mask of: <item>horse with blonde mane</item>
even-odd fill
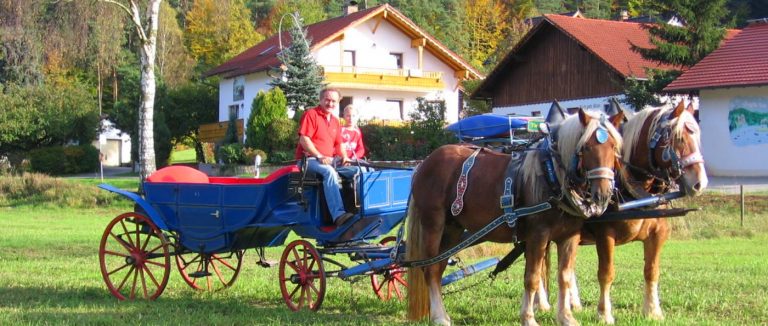
[[[565,326],[577,324],[571,311],[568,295],[583,219],[602,214],[608,206],[614,193],[614,171],[622,142],[621,137],[614,125],[622,118],[617,115],[610,120],[581,111],[576,115],[566,118],[550,137],[540,142],[537,149],[523,153],[519,159],[512,159],[511,155],[459,145],[448,145],[438,148],[425,159],[413,177],[407,229],[406,260],[410,262],[429,260],[455,248],[466,234],[476,234],[506,213],[510,205],[517,209],[549,202],[557,207],[515,220],[511,223],[492,229],[475,243],[487,241],[505,243],[522,241],[526,243],[525,289],[520,317],[524,325],[537,325],[534,315],[534,295],[540,286],[545,249],[550,240],[558,244],[559,274],[558,321]],[[408,317],[414,321],[429,316],[432,323],[449,326],[451,320],[444,307],[441,294],[441,278],[448,262],[443,260],[430,265],[409,268]],[[523,165],[507,174],[507,168],[517,162]],[[501,207],[507,196],[515,199],[505,208]],[[556,164],[545,166],[541,163],[548,160]],[[465,168],[471,158],[470,169]]]
[[[700,147],[700,128],[693,115],[692,106],[685,107],[682,101],[677,106],[669,108],[656,108],[643,110],[632,117],[621,127],[624,143],[622,156],[623,160],[619,183],[622,199],[633,200],[666,193],[678,188],[689,196],[699,196],[706,187],[708,182]],[[614,247],[634,241],[642,241],[644,248],[644,275],[645,283],[643,312],[648,318],[659,320],[664,318],[659,299],[660,256],[662,248],[670,233],[670,227],[666,218],[647,218],[594,223],[585,223],[581,233],[582,245],[596,245],[599,260],[598,277],[600,285],[600,296],[597,309],[599,319],[608,324],[615,323],[610,296],[610,288],[615,277],[614,262]],[[579,297],[574,274],[570,292],[572,304],[576,309],[580,308]]]

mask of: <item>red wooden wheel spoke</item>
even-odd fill
[[[153,260],[149,260],[145,261],[146,264],[150,264],[155,265],[160,267],[164,267],[166,265],[164,264],[159,262],[151,261]]]
[[[132,265],[125,263],[127,264],[124,264],[116,269],[115,269],[108,273],[110,275],[123,269],[126,267],[130,266]]]
[[[146,298],[150,297],[149,296],[147,289],[146,279],[145,277],[143,268],[141,269],[139,269],[139,274],[140,276],[143,293],[143,297]]]
[[[135,270],[135,267],[133,266],[132,265],[128,272],[125,276],[123,280],[118,288],[118,291],[122,290],[123,287],[126,283]]]
[[[138,275],[138,270],[134,269],[133,277],[130,294],[130,299],[135,299],[135,294],[136,286]]]
[[[124,220],[121,220],[120,223],[124,232],[122,234],[126,235],[131,233],[128,231],[126,226]],[[123,240],[118,238],[118,241],[121,241],[126,242],[130,244],[130,247],[135,247],[135,246],[132,240],[129,235],[128,240],[128,241]]]
[[[217,255],[213,255],[213,258],[217,261],[221,263],[223,265],[227,267],[232,270],[235,270],[235,267],[234,267],[225,260],[220,257]]]
[[[124,240],[120,239],[118,236],[111,232],[110,231],[110,235],[121,245],[128,251],[130,252],[132,248],[132,243],[129,243]]]
[[[126,257],[130,257],[127,255],[111,251],[106,251],[105,249],[104,254],[109,255],[117,256],[125,258]]]
[[[148,251],[145,252],[148,254],[153,253],[158,250],[162,250],[163,249],[163,245],[162,243],[160,244],[156,247]]]
[[[148,266],[143,266],[143,268],[146,273],[154,284],[155,286],[159,286],[161,284],[159,284],[151,271]]]

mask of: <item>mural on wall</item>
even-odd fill
[[[739,146],[763,145],[768,144],[768,98],[764,97],[735,97],[730,101],[729,122],[729,128],[731,141],[734,145]]]

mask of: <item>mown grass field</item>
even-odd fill
[[[218,292],[198,292],[188,287],[174,269],[164,294],[154,302],[119,302],[109,294],[99,272],[98,244],[105,227],[112,218],[130,208],[129,203],[117,203],[89,208],[62,208],[43,205],[3,205],[0,212],[0,324],[125,325],[175,325],[322,324],[345,325],[426,324],[406,322],[404,302],[381,302],[374,294],[367,278],[361,277],[348,282],[330,278],[324,303],[319,312],[290,312],[282,301],[275,267],[267,269],[257,266],[255,251],[246,252],[243,269],[234,287]],[[693,200],[680,201],[680,205],[702,205],[703,210],[674,220],[675,236],[666,244],[662,259],[661,298],[666,320],[660,323],[642,318],[642,244],[636,243],[620,247],[617,253],[617,277],[612,295],[618,325],[768,325],[768,303],[766,299],[768,267],[768,213],[766,196],[749,197],[745,226],[740,226],[736,196],[707,195]],[[491,284],[482,273],[447,287],[446,306],[456,325],[484,325],[517,324],[522,288],[522,265],[519,261]],[[575,315],[584,325],[598,325],[595,311],[597,298],[596,255],[593,247],[582,247],[579,252],[577,270],[584,310]],[[488,254],[502,255],[507,246],[488,245],[460,256],[467,262]],[[544,325],[556,324],[554,313],[537,314],[538,321]],[[283,247],[267,249],[268,259],[278,260]]]

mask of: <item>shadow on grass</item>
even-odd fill
[[[105,288],[65,289],[41,286],[43,287],[0,287],[0,311],[6,311],[1,319],[14,324],[184,324],[197,325],[220,324],[230,325],[251,324],[346,324],[350,325],[367,324],[387,324],[405,322],[401,310],[395,305],[386,305],[371,298],[356,298],[350,305],[336,306],[340,302],[330,303],[326,295],[326,301],[318,312],[304,310],[297,312],[290,311],[279,296],[273,300],[256,299],[252,296],[245,298],[243,293],[236,295],[228,295],[224,292],[201,292],[187,291],[184,297],[176,297],[163,295],[155,301],[120,301],[110,295]]]

